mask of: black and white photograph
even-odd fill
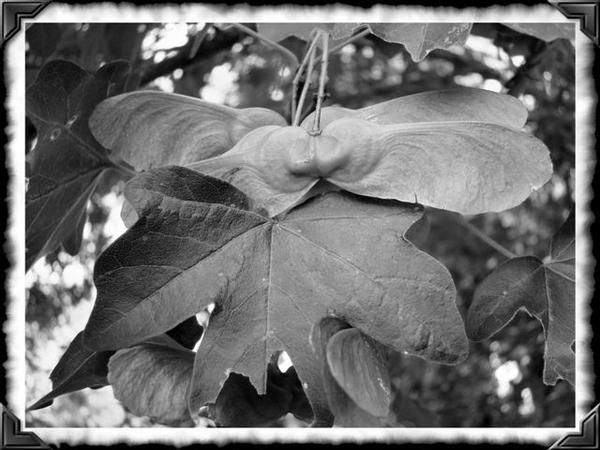
[[[598,444],[598,409],[594,388],[591,305],[594,296],[591,185],[595,164],[591,69],[598,32],[592,36],[581,19],[587,10],[541,2],[540,5],[469,9],[382,6],[361,10],[336,4],[325,7],[20,3],[4,17],[5,106],[8,112],[5,336],[6,397],[1,400],[6,449],[123,442],[179,445],[207,442],[530,442],[540,448],[594,448]]]

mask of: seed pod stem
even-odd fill
[[[327,80],[328,52],[328,43],[329,37],[327,32],[321,31],[320,34],[323,44],[323,56],[321,62],[321,68],[317,101],[316,110],[312,129],[310,135],[317,135],[321,133],[320,124],[322,103],[325,97],[325,87]]]

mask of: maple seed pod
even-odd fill
[[[330,176],[334,171],[343,167],[347,164],[351,156],[348,147],[340,145],[339,140],[333,137],[320,135],[316,136],[307,135],[305,139],[297,139],[288,149],[285,164],[286,169],[292,174],[298,176],[320,177],[324,178]]]

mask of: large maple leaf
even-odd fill
[[[575,355],[572,349],[575,336],[575,217],[573,212],[552,239],[549,260],[545,262],[534,256],[528,256],[512,258],[494,270],[476,289],[473,301],[469,309],[466,323],[468,337],[473,340],[482,340],[491,336],[507,325],[519,310],[524,309],[542,323],[545,337],[544,383],[554,385],[560,377],[573,385],[575,381]]]
[[[141,218],[99,257],[93,277],[99,294],[84,333],[84,344],[95,351],[120,349],[161,333],[212,303],[216,304],[195,360],[190,403],[192,412],[216,398],[228,372],[233,371],[248,376],[260,395],[265,393],[267,365],[274,351],[285,350],[291,357],[313,407],[316,423],[329,415],[318,368],[308,341],[313,323],[332,313],[380,343],[438,362],[457,363],[467,355],[467,341],[455,301],[455,289],[448,271],[434,259],[403,238],[404,232],[422,216],[421,206],[363,198],[347,193],[329,193],[313,199],[278,220],[269,218],[243,193],[224,182],[184,168],[170,167],[147,172],[132,179],[125,192]]]
[[[35,83],[27,89],[26,112],[37,128],[37,143],[27,156],[27,176],[29,180],[26,196],[26,269],[39,258],[61,246],[71,254],[78,253],[81,244],[87,201],[104,172],[116,166],[109,158],[108,151],[99,144],[91,134],[88,125],[88,118],[96,105],[105,98],[124,91],[130,66],[125,62],[116,62],[105,65],[94,74],[90,74],[71,62],[57,60],[46,64],[41,70]]]

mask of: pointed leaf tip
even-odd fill
[[[52,382],[52,391],[39,400],[28,408],[28,410],[34,410],[44,408],[51,405],[56,397],[72,392],[90,387],[100,387],[108,384],[107,376],[108,370],[107,366],[109,358],[115,353],[110,351],[104,352],[95,352],[88,349],[83,345],[83,335],[81,331],[75,337],[51,373],[50,378]]]

